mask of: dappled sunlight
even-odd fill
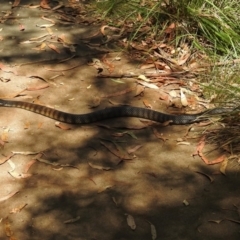
[[[199,156],[192,156],[200,139],[197,134],[205,132],[205,126],[194,125],[191,130],[189,125],[171,126],[171,122],[155,123],[137,118],[123,118],[110,119],[86,125],[69,125],[65,128],[57,126],[55,120],[21,109],[1,107],[0,122],[0,175],[1,179],[0,198],[0,239],[11,237],[17,239],[55,239],[59,240],[84,239],[122,240],[161,239],[217,239],[222,238],[235,239],[239,232],[238,224],[225,219],[239,220],[239,181],[240,169],[229,163],[225,175],[220,170],[220,165],[207,166]],[[164,63],[156,62],[157,66],[161,65],[167,76],[158,75],[146,80],[143,75],[142,62],[131,54],[127,54],[121,50],[113,50],[105,43],[99,19],[90,20],[91,15],[85,18],[70,5],[70,1],[63,1],[63,6],[54,10],[41,9],[37,1],[22,1],[18,7],[11,9],[10,3],[0,3],[4,10],[12,10],[14,19],[2,18],[0,36],[4,37],[1,43],[0,88],[0,99],[12,99],[39,104],[66,112],[78,114],[93,112],[107,107],[127,105],[149,108],[168,113],[175,109],[180,115],[185,108],[181,105],[182,88],[192,90],[191,100],[196,96],[200,98],[200,91],[193,92],[188,80],[183,80]],[[84,0],[78,10],[84,14]],[[216,151],[210,155],[213,159],[220,153]],[[51,7],[61,2],[55,1],[50,3]],[[216,223],[208,220],[221,221]],[[101,71],[107,76],[100,75]],[[126,74],[126,78],[120,74]]]

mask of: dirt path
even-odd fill
[[[0,239],[46,239],[69,240],[74,239],[83,240],[168,239],[240,239],[240,210],[239,171],[237,166],[228,167],[227,176],[219,173],[220,165],[208,166],[198,157],[192,157],[199,140],[194,138],[195,132],[205,130],[195,125],[189,139],[185,137],[189,126],[147,126],[138,119],[114,119],[95,124],[79,126],[64,125],[60,128],[55,126],[55,121],[20,109],[1,108],[0,121],[1,151],[0,162],[1,187],[0,192],[0,218],[1,222]],[[34,7],[39,1],[31,1],[33,7],[23,7],[31,2],[22,0],[22,6],[12,9],[9,4],[1,3],[2,19],[0,36],[1,42],[0,98],[12,98],[44,104],[65,111],[78,113],[95,111],[88,106],[94,106],[98,109],[118,104],[127,104],[144,107],[143,102],[148,102],[154,109],[166,111],[163,102],[159,100],[159,90],[145,88],[144,93],[136,96],[136,79],[132,78],[122,79],[98,78],[96,66],[92,66],[89,62],[105,59],[104,72],[112,68],[119,73],[134,72],[139,70],[139,62],[133,61],[121,52],[101,53],[101,48],[89,47],[83,39],[96,34],[99,30],[99,25],[89,26],[59,20],[59,16],[68,16],[65,11],[77,11],[69,6],[62,12],[55,12]],[[100,36],[90,40],[95,44],[102,40]],[[11,17],[6,16],[7,11],[12,11]],[[43,16],[55,22],[40,18]],[[102,50],[107,50],[105,45]]]

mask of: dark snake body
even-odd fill
[[[179,125],[183,125],[201,121],[206,120],[208,116],[229,112],[229,109],[220,108],[216,108],[209,110],[196,114],[191,114],[175,115],[167,114],[145,108],[133,107],[127,106],[113,107],[95,111],[90,113],[82,114],[73,114],[60,111],[55,109],[40,105],[26,102],[5,100],[0,99],[0,107],[8,107],[21,108],[56,120],[62,122],[73,124],[86,124],[108,119],[122,117],[136,117],[150,120],[162,123],[167,122],[171,124]]]

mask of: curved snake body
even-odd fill
[[[162,123],[167,122],[171,124],[179,125],[183,125],[201,121],[206,120],[209,116],[218,114],[222,114],[230,111],[229,109],[223,108],[216,108],[209,110],[196,114],[171,115],[145,108],[127,106],[113,107],[95,111],[90,113],[82,114],[75,114],[63,112],[52,108],[36,104],[20,101],[16,101],[4,100],[0,99],[0,107],[8,107],[21,108],[56,120],[62,122],[73,124],[86,124],[96,122],[107,119],[123,117],[135,117],[142,118]]]

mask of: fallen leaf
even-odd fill
[[[144,101],[143,99],[143,103],[147,108],[152,109],[152,105],[148,102],[149,101],[145,99]]]
[[[55,126],[63,130],[71,130],[72,128],[73,127],[69,124],[64,123],[60,122],[55,122]]]
[[[111,81],[122,84],[125,84],[125,82],[119,79],[111,79]]]
[[[95,108],[99,106],[101,102],[101,98],[96,96],[97,97],[94,97],[89,105],[90,108]]]
[[[55,25],[56,24],[46,24],[38,25],[37,23],[36,27],[43,28],[49,28]]]
[[[219,220],[208,220],[208,222],[211,222],[219,224],[220,223],[225,220],[223,219]]]
[[[178,142],[177,145],[190,145],[190,142],[182,141],[180,142]]]
[[[130,147],[132,148],[127,149],[128,154],[131,154],[138,150],[138,149],[142,147],[142,145],[137,145],[134,147]]]
[[[132,132],[130,131],[126,131],[125,133],[132,137],[134,139],[138,139],[136,135]]]
[[[2,202],[10,198],[19,192],[20,191],[16,191],[14,192],[13,192],[5,196],[0,198],[0,202]]]
[[[11,168],[12,168],[11,171],[14,171],[16,167],[17,166],[13,163],[14,162],[9,159],[8,161],[7,161]]]
[[[93,164],[89,162],[88,161],[89,166],[95,169],[100,170],[104,170],[109,171],[107,170],[111,170],[114,168],[101,166],[99,165]]]
[[[177,92],[175,90],[171,90],[169,93],[170,96],[175,98],[176,97],[178,96]]]
[[[204,176],[207,178],[208,178],[208,180],[212,183],[214,180],[212,177],[207,174],[204,173],[199,171],[195,171],[195,172]]]
[[[208,165],[212,165],[217,164],[223,161],[226,157],[227,156],[223,155],[212,161],[210,161],[205,157],[203,153],[203,149],[205,145],[205,136],[203,136],[200,140],[197,147],[196,151],[191,155],[193,156],[198,155],[204,162],[204,163]]]
[[[5,72],[10,73],[15,73],[13,74],[17,75],[16,69],[13,67],[11,67],[7,66],[0,62],[0,69]]]
[[[144,69],[142,70],[153,68],[155,67],[155,64],[153,63],[147,63],[142,65],[141,65],[140,69]]]
[[[121,152],[120,150],[116,148],[116,144],[114,142],[115,148],[111,145],[108,143],[106,143],[102,141],[99,142],[105,147],[113,154],[122,160],[131,160],[135,157],[131,156],[129,156],[128,153]]]
[[[224,161],[223,160],[220,166],[220,172],[225,175],[226,175],[226,170],[228,163],[228,158],[225,158]]]
[[[26,174],[29,170],[31,166],[35,163],[36,163],[36,159],[32,159],[32,160],[28,162],[24,168],[23,172]]]
[[[140,80],[137,80],[138,83],[142,85],[151,89],[158,89],[160,88],[156,85],[152,83],[148,83]]]
[[[1,138],[2,142],[6,143],[7,141],[8,143],[8,134],[10,130],[9,128],[5,128],[1,134]]]
[[[10,159],[10,158],[14,156],[14,153],[10,154],[9,156],[5,157],[2,159],[0,159],[0,165],[4,163]]]
[[[12,151],[13,154],[26,155],[35,155],[40,153],[38,152],[33,152],[27,151],[23,152],[19,151]]]
[[[189,206],[189,202],[185,199],[184,201],[183,199],[183,203],[185,206]]]
[[[4,220],[4,227],[5,233],[7,237],[11,237],[13,234],[12,229],[11,231],[11,226],[8,218],[7,218],[5,219]]]
[[[152,238],[152,240],[156,240],[157,238],[157,233],[156,229],[154,225],[150,223],[151,232]]]
[[[135,220],[134,220],[133,216],[132,216],[128,214],[127,215],[127,223],[129,227],[133,230],[137,229],[136,228]]]
[[[138,79],[142,80],[146,82],[150,82],[150,78],[149,80],[145,75],[140,75],[139,74]]]
[[[70,167],[78,169],[78,167],[68,164],[63,164],[56,162],[52,162],[48,160],[44,159],[40,157],[35,157],[37,158],[33,158],[36,160],[42,163],[43,163],[54,166],[55,167]]]
[[[181,87],[180,90],[180,97],[182,106],[184,106],[184,107],[188,106],[188,101],[185,94],[184,93]]]
[[[136,88],[135,95],[136,96],[138,96],[144,92],[145,88],[145,87],[139,84],[138,84]]]
[[[44,16],[41,17],[41,18],[52,23],[53,24],[55,24],[55,21],[51,19],[47,18]]]
[[[108,186],[103,186],[99,188],[98,193],[101,193],[112,188],[114,185],[106,185]]]
[[[110,62],[109,62],[107,58],[103,57],[102,60],[102,61],[106,66],[107,64],[107,68],[110,73],[112,73],[114,70],[115,66]]]
[[[19,26],[19,30],[22,31],[26,30],[25,29],[25,26],[21,24]]]
[[[56,52],[60,54],[61,53],[59,49],[53,44],[48,44],[48,47]]]
[[[165,137],[164,138],[163,133],[159,133],[157,129],[154,127],[152,129],[155,136],[159,139],[163,140],[164,141],[168,140],[169,139]]]
[[[21,0],[15,0],[12,6],[12,8],[17,7],[19,4]]]
[[[40,5],[43,9],[51,9],[51,8],[48,3],[49,3],[49,0],[41,0]]]
[[[230,219],[226,218],[225,220],[227,220],[235,223],[240,224],[240,221],[238,220]]]
[[[25,204],[23,204],[17,207],[12,209],[10,212],[11,213],[16,213],[20,212],[23,208],[27,206],[26,202]]]
[[[175,23],[171,23],[164,31],[165,33],[170,34],[175,30],[176,26],[176,24]]]
[[[44,84],[37,86],[28,87],[24,90],[30,91],[34,91],[44,89],[49,87],[49,84]]]
[[[191,55],[190,53],[185,53],[187,54],[183,54],[181,58],[181,59],[178,60],[178,65],[180,66],[186,63],[186,62],[189,58]]]
[[[78,220],[82,217],[78,216],[75,218],[64,221],[65,224],[74,223],[78,221]]]

